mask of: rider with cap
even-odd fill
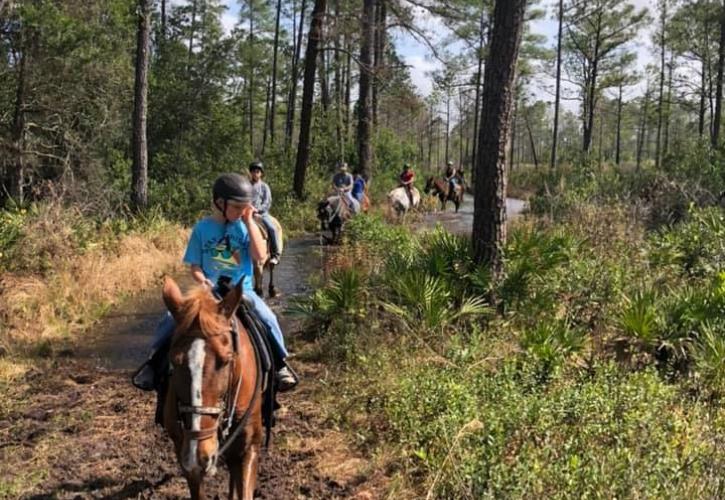
[[[333,187],[338,194],[345,199],[345,200],[353,214],[356,214],[360,209],[360,203],[352,196],[352,192],[354,185],[354,180],[352,175],[348,171],[348,165],[344,162],[338,162],[338,172],[333,177],[332,181]]]
[[[276,316],[261,298],[254,292],[252,283],[253,260],[262,260],[266,253],[266,248],[259,229],[253,219],[255,210],[251,203],[253,194],[252,184],[246,178],[238,174],[221,174],[213,184],[213,214],[196,223],[192,231],[183,260],[188,265],[193,279],[218,294],[222,291],[218,283],[228,282],[229,286],[235,286],[241,279],[245,297],[251,301],[254,311],[265,326],[276,357],[282,367],[277,373],[278,391],[290,390],[298,381],[284,362],[288,354],[285,347],[283,335]],[[144,390],[158,389],[158,382],[167,365],[167,355],[175,325],[173,317],[168,311],[154,332],[151,355],[133,377],[133,384]]]
[[[264,173],[264,164],[260,161],[255,161],[249,164],[249,173],[253,191],[252,200],[252,205],[260,216],[269,236],[268,240],[270,244],[270,257],[269,262],[274,265],[278,265],[280,255],[277,243],[277,234],[276,227],[269,213],[272,201],[271,191],[267,183],[262,180]]]
[[[454,195],[456,189],[456,185],[459,180],[459,172],[454,166],[453,162],[449,160],[447,163],[447,165],[445,173],[445,177],[449,184],[449,197]]]

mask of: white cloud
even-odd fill
[[[421,95],[426,96],[430,94],[432,89],[432,80],[429,75],[430,72],[440,68],[441,64],[437,61],[433,61],[420,54],[409,55],[404,56],[405,61],[409,68],[411,79]]]
[[[225,34],[229,34],[233,29],[238,21],[238,16],[236,12],[231,12],[228,10],[222,14],[221,19],[221,23]]]

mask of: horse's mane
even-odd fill
[[[218,311],[218,304],[216,300],[205,287],[196,287],[185,295],[182,305],[176,317],[177,323],[177,330],[182,336],[190,331],[193,324],[197,319],[203,336],[208,338],[217,335],[222,331],[226,331],[229,327],[220,317]]]

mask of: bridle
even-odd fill
[[[248,419],[252,408],[258,395],[261,384],[261,379],[259,371],[260,365],[259,353],[253,348],[257,365],[255,387],[252,399],[245,412],[231,436],[229,434],[234,421],[236,403],[242,384],[241,370],[236,384],[234,384],[235,365],[239,362],[239,345],[234,345],[234,354],[230,362],[229,371],[229,381],[227,389],[216,406],[201,406],[177,404],[177,411],[183,435],[189,439],[201,441],[209,439],[220,433],[220,444],[216,455],[222,455],[236,438]],[[216,416],[213,426],[195,431],[186,427],[183,417],[184,415],[195,416]],[[234,341],[238,341],[238,334],[239,330],[237,318],[235,314],[231,319],[229,333]]]

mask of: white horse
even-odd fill
[[[404,187],[397,187],[388,193],[388,201],[390,206],[398,216],[403,215],[413,208],[418,207],[421,199],[419,191],[414,187],[411,188],[412,196],[412,208],[408,194]]]

